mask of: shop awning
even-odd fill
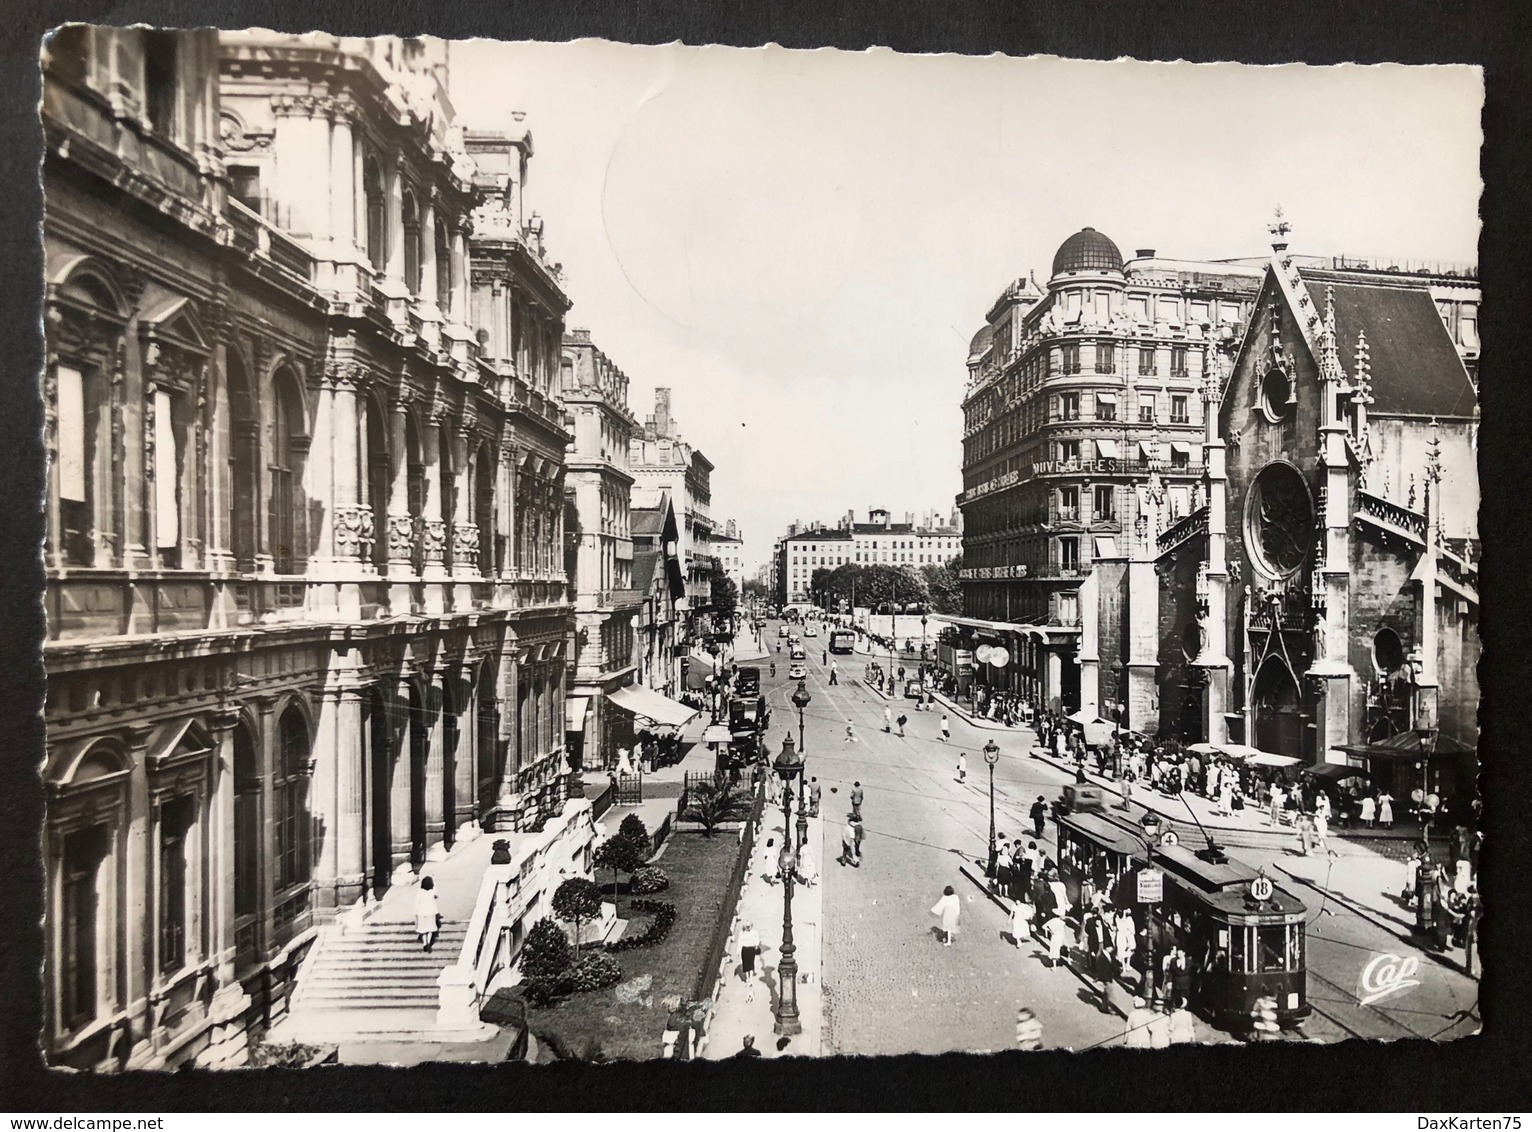
[[[1219,753],[1236,760],[1248,760],[1264,753],[1257,748],[1245,744],[1228,743],[1215,745]]]
[[[1172,442],[1171,445],[1172,452],[1190,457],[1191,453],[1191,445],[1179,442]]]
[[[1108,404],[1115,405],[1117,401],[1117,397],[1115,393],[1109,392],[1099,392],[1095,394],[1095,398],[1098,404]]]
[[[566,698],[566,733],[578,733],[583,732],[589,705],[589,697],[571,697]]]
[[[1102,721],[1098,715],[1082,710],[1080,710],[1066,717],[1072,722],[1083,725]]]
[[[1114,459],[1118,458],[1118,453],[1117,442],[1114,440],[1098,440],[1095,442],[1099,458],[1104,459]]]
[[[681,727],[697,714],[696,710],[679,703],[659,693],[641,685],[632,685],[620,688],[610,693],[608,697],[611,702],[636,715],[652,720],[657,723]]]
[[[1353,778],[1369,779],[1370,775],[1364,768],[1340,763],[1325,763],[1304,768],[1302,774],[1332,782],[1338,782]]]
[[[1147,441],[1140,441],[1138,445],[1141,459],[1145,461],[1155,461],[1158,457],[1155,449],[1155,445]]]
[[[1249,765],[1276,768],[1287,768],[1298,765],[1302,760],[1295,757],[1265,752],[1259,752],[1248,760]]]
[[[1475,749],[1446,734],[1408,730],[1372,744],[1337,745],[1334,749],[1371,759],[1382,761],[1398,761],[1441,756],[1464,756],[1476,754]]]
[[[1118,556],[1117,546],[1114,536],[1094,536],[1094,558],[1114,558]]]

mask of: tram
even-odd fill
[[[1161,960],[1173,941],[1186,954],[1189,973],[1188,1005],[1216,1025],[1233,1031],[1249,1028],[1260,998],[1274,999],[1280,1024],[1287,1026],[1309,1015],[1311,1008],[1306,997],[1306,905],[1250,866],[1229,859],[1213,845],[1197,852],[1174,842],[1174,836],[1093,807],[1082,811],[1062,808],[1056,816],[1059,872],[1073,904],[1087,883],[1106,894],[1115,906],[1131,909],[1140,930],[1157,939],[1155,959]],[[1161,874],[1162,898],[1151,905],[1139,902],[1139,875],[1149,869]]]

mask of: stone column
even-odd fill
[[[353,903],[364,892],[367,830],[364,822],[366,775],[362,764],[364,715],[363,688],[356,682],[354,667],[348,665],[332,677],[321,698],[315,749],[314,807],[323,833],[320,857],[316,864],[316,898],[320,910],[330,912]]]
[[[456,692],[453,702],[457,712],[457,738],[452,769],[454,778],[453,812],[445,816],[456,842],[471,839],[475,831],[474,816],[477,812],[477,764],[479,748],[478,681],[472,676],[479,671],[480,657],[469,655],[462,668],[455,670]]]
[[[356,566],[371,559],[374,525],[372,512],[361,497],[362,470],[359,449],[359,426],[358,385],[361,378],[361,368],[353,362],[336,369],[333,375],[332,442],[332,474],[330,495],[333,514],[333,556],[338,565],[344,562],[346,576],[354,578]]]
[[[445,707],[449,693],[445,684],[452,678],[448,671],[439,671],[426,687],[427,701],[424,706],[425,717],[423,721],[427,738],[427,752],[424,778],[427,860],[440,860],[446,856],[445,834],[446,794],[446,744]]]
[[[410,402],[401,398],[395,405],[390,424],[390,447],[393,455],[390,490],[387,511],[389,528],[387,532],[388,564],[390,579],[399,579],[414,574],[413,563],[415,539],[414,518],[410,513],[408,496],[409,456],[407,440]]]
[[[217,712],[210,720],[210,731],[214,743],[207,810],[209,829],[211,891],[209,895],[210,957],[215,965],[217,983],[227,984],[234,979],[235,946],[234,931],[234,763],[233,736],[238,717],[233,710]]]
[[[329,143],[330,158],[328,188],[330,196],[330,233],[335,245],[335,258],[350,260],[356,256],[356,214],[358,197],[355,192],[357,161],[350,118],[350,106],[337,102],[332,108]]]
[[[449,532],[447,518],[442,512],[442,470],[440,464],[440,430],[442,426],[442,415],[433,412],[421,433],[424,487],[421,526],[423,554],[422,577],[428,582],[443,582],[449,578],[445,568],[445,554]],[[439,611],[441,599],[440,591],[428,591],[427,602],[435,601]]]
[[[479,574],[477,562],[479,548],[477,526],[472,520],[468,446],[469,433],[465,424],[452,438],[455,470],[453,474],[455,487],[452,521],[453,553],[453,576],[462,579],[476,578]]]
[[[439,301],[442,297],[437,294],[435,212],[435,194],[431,191],[425,191],[420,202],[420,233],[421,284],[417,298],[423,319],[428,322],[440,323]]]
[[[408,869],[410,862],[413,804],[412,789],[413,771],[414,731],[420,724],[411,708],[410,681],[402,679],[394,691],[396,698],[396,717],[390,731],[392,750],[390,784],[390,842],[391,858],[388,870],[397,875],[401,868]]]

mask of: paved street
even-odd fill
[[[980,749],[992,737],[1002,749],[995,773],[996,833],[1006,839],[1032,836],[1025,812],[1039,793],[1052,800],[1074,773],[1053,760],[1032,757],[1033,732],[981,729],[950,712],[951,742],[939,739],[940,711],[914,712],[911,701],[887,701],[860,681],[867,656],[838,656],[839,685],[830,687],[821,638],[808,639],[810,704],[804,715],[808,771],[824,786],[824,1053],[892,1053],[1013,1048],[1016,1008],[1029,1006],[1042,1021],[1046,1045],[1076,1048],[1121,1042],[1122,1019],[1099,1008],[1097,995],[1077,973],[1045,967],[1037,944],[1011,945],[1007,917],[958,867],[983,858],[988,838],[988,778]],[[1402,938],[1409,918],[1378,892],[1327,900],[1323,862],[1295,857],[1291,831],[1215,830],[1232,855],[1283,879],[1283,866],[1312,882],[1285,877],[1282,882],[1309,905],[1309,997],[1316,1010],[1300,1034],[1315,1040],[1462,1036],[1477,1028],[1477,986],[1452,959],[1433,958]],[[1391,884],[1401,867],[1366,845],[1343,844],[1329,890]],[[1358,986],[1367,963],[1391,954],[1416,963],[1416,985],[1369,1006],[1358,1005]],[[856,780],[864,784],[866,839],[861,869],[838,866],[839,830]],[[964,901],[960,934],[950,949],[938,942],[929,910],[949,883]],[[773,748],[796,719],[784,662],[766,682],[773,707]],[[883,732],[883,708],[909,715],[905,738]],[[957,751],[968,754],[967,782],[956,781]],[[1049,826],[1039,843],[1051,854],[1054,834]],[[1204,1026],[1198,1030],[1206,1040],[1230,1040]],[[858,741],[845,738],[849,719]]]

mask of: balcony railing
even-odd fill
[[[1169,552],[1197,535],[1206,534],[1208,529],[1208,508],[1203,507],[1176,521],[1157,537],[1157,550],[1162,554]]]
[[[315,261],[304,248],[262,217],[237,200],[231,199],[227,202],[225,216],[231,226],[233,246],[245,255],[266,260],[307,281],[312,281]]]
[[[1426,529],[1426,516],[1402,505],[1397,504],[1359,488],[1357,495],[1359,512],[1371,516],[1391,526],[1405,531],[1424,542]]]
[[[1257,590],[1250,599],[1249,620],[1251,627],[1269,630],[1281,629],[1308,632],[1314,624],[1314,610],[1309,595],[1299,590]]]

